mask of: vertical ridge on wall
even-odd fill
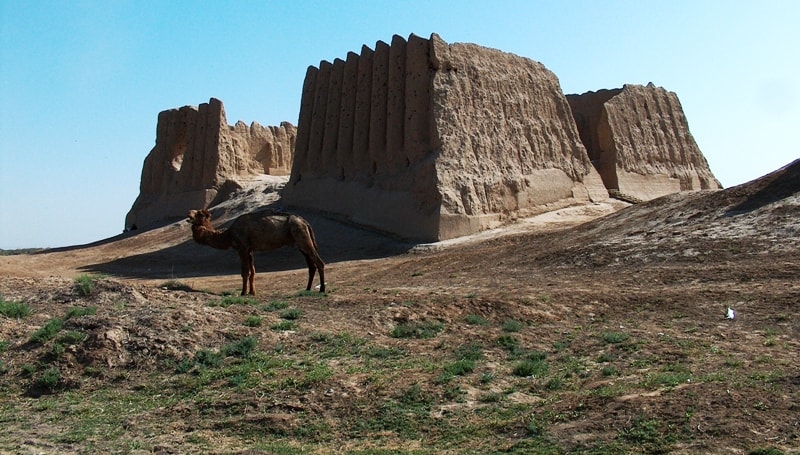
[[[353,168],[351,172],[356,176],[366,176],[369,172],[369,146],[371,103],[373,56],[374,52],[366,46],[362,46],[362,50],[358,60],[357,77],[357,90],[355,98],[355,111],[353,133]]]
[[[372,77],[369,141],[369,166],[371,176],[379,171],[378,164],[385,155],[386,145],[386,130],[388,87],[388,75],[390,48],[388,44],[382,41],[377,41],[375,50]]]
[[[353,52],[349,52],[344,67],[343,78],[341,88],[338,140],[336,150],[337,163],[336,170],[336,177],[343,180],[346,176],[346,172],[350,173],[353,166],[353,140],[355,117],[355,110],[357,89],[358,55]]]
[[[314,105],[314,97],[315,93],[317,76],[320,71],[315,67],[309,66],[306,73],[301,96],[301,103],[298,121],[297,139],[295,145],[295,153],[294,166],[298,163],[304,163],[307,157],[308,153]]]
[[[385,160],[387,173],[395,173],[400,169],[405,159],[403,155],[405,115],[406,52],[406,41],[398,35],[394,35],[389,52],[389,67],[387,85],[386,130],[386,153]]]

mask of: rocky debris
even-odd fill
[[[607,90],[567,96],[582,140],[593,163],[608,189],[643,200],[648,200],[678,191],[722,188],[720,184],[712,174],[707,162],[693,138],[677,95],[651,83],[646,86],[636,85],[625,85],[622,89]]]
[[[291,167],[296,129],[291,123],[284,122],[279,126],[266,127],[254,122],[249,126],[240,121],[233,126],[228,125],[221,100],[211,98],[208,103],[163,111],[159,114],[155,146],[145,158],[140,186],[140,193],[126,217],[125,226],[141,228],[185,216],[188,210],[208,206],[223,201],[232,192],[243,187],[255,177],[263,174],[287,175]]]
[[[548,206],[605,199],[609,196],[588,158],[556,76],[539,63],[526,58],[471,44],[447,44],[435,33],[428,40],[412,35],[407,40],[395,35],[390,44],[378,41],[374,50],[364,47],[360,55],[350,53],[346,60],[337,59],[308,69],[304,84],[292,176],[283,193],[285,203],[339,214],[353,221],[415,240],[432,241],[461,236],[499,225],[509,219],[542,211]]]

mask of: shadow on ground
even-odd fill
[[[127,255],[104,262],[90,264],[80,268],[87,273],[96,273],[123,278],[150,279],[177,279],[193,277],[239,274],[240,268],[238,256],[234,250],[218,250],[193,242],[187,224],[185,241],[151,252]],[[415,245],[374,231],[354,226],[316,214],[300,213],[311,223],[317,238],[320,255],[327,264],[346,261],[384,258],[405,253]],[[304,257],[296,247],[285,247],[277,250],[256,253],[255,262],[257,273],[305,269],[306,265]]]

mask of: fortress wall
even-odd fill
[[[241,186],[238,182],[260,174],[285,175],[290,172],[296,139],[296,127],[285,121],[279,126],[266,127],[254,122],[249,126],[239,121],[233,127],[227,124],[224,107],[220,100],[212,98],[206,103],[162,111],[158,116],[155,145],[144,161],[139,194],[126,217],[125,227],[136,225],[140,228],[182,217],[191,209],[203,208]]]
[[[628,84],[621,89],[600,91],[568,96],[582,138],[607,187],[644,200],[683,190],[717,189],[722,187],[711,172],[707,162],[690,133],[688,123],[676,94],[650,84],[646,86]]]
[[[569,106],[554,75],[537,62],[479,46],[463,44],[448,45],[435,34],[429,40],[412,35],[407,40],[395,35],[389,44],[378,40],[373,50],[362,46],[361,54],[349,53],[346,60],[322,61],[318,69],[309,68],[304,86],[296,152],[291,178],[282,195],[286,204],[334,213],[366,225],[414,239],[435,240],[463,235],[492,227],[518,215],[543,210],[542,206],[559,201],[608,197],[605,189],[591,166],[572,119]]]

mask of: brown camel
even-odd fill
[[[193,238],[198,243],[220,249],[234,248],[239,255],[241,263],[242,295],[247,294],[249,285],[249,294],[255,295],[254,285],[255,271],[253,251],[267,251],[286,246],[296,245],[306,258],[309,274],[308,282],[306,290],[310,290],[315,273],[318,269],[320,278],[320,292],[325,292],[324,271],[324,264],[317,251],[317,243],[312,229],[308,222],[299,216],[290,214],[275,212],[256,212],[239,216],[227,230],[215,230],[210,221],[212,216],[207,209],[191,210],[188,215],[192,228]]]

